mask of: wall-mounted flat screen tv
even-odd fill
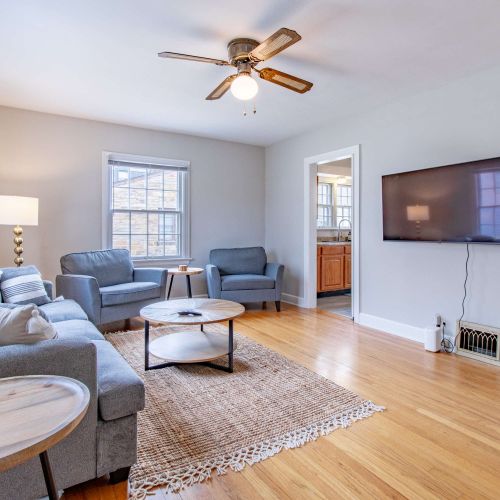
[[[489,159],[382,176],[383,209],[383,226],[384,240],[403,241],[462,242],[500,243],[500,158]]]

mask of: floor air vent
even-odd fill
[[[458,342],[457,349],[458,354],[490,363],[500,365],[500,329],[463,321],[457,323]]]

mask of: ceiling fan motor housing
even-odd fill
[[[242,63],[250,63],[249,53],[260,44],[255,40],[247,38],[238,38],[229,42],[227,47],[228,51],[228,58],[231,65],[238,67]],[[250,67],[248,70],[243,72],[249,72]]]

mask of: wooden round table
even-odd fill
[[[88,389],[85,385],[78,381],[67,377],[46,375],[32,375],[0,379],[0,472],[9,469],[39,455],[49,498],[54,500],[58,498],[56,487],[47,453],[48,449],[56,444],[73,431],[83,418],[88,408],[90,397]]]
[[[140,316],[145,320],[145,370],[157,369],[180,364],[199,363],[229,372],[233,372],[233,354],[234,350],[233,327],[233,319],[244,313],[245,309],[241,304],[225,300],[196,298],[198,299],[180,299],[161,302],[144,307],[140,312]],[[201,325],[201,331],[188,331],[168,334],[149,343],[149,336],[150,322],[168,325],[184,325],[188,326]],[[219,332],[205,332],[202,325],[227,321],[229,326],[227,335]],[[228,367],[212,363],[209,361],[228,355]],[[150,366],[149,358],[150,353],[167,362]]]
[[[174,268],[168,268],[168,273],[171,277],[167,296],[167,300],[169,300],[174,278],[174,276],[179,275],[186,277],[187,291],[188,298],[192,298],[191,281],[190,276],[200,274],[203,272],[203,268],[190,267],[185,271],[181,271],[176,267]]]

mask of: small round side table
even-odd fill
[[[67,377],[48,375],[32,375],[4,378],[0,380],[0,472],[9,469],[39,455],[49,498],[51,500],[58,500],[58,495],[48,456],[47,450],[59,442],[74,430],[86,414],[90,399],[89,390],[83,383]]]
[[[169,300],[173,283],[174,276],[178,275],[186,277],[187,291],[188,298],[192,298],[191,283],[190,276],[200,274],[203,272],[203,268],[190,267],[185,271],[181,271],[177,268],[168,268],[168,274],[171,275],[169,287],[168,289],[167,300]]]

